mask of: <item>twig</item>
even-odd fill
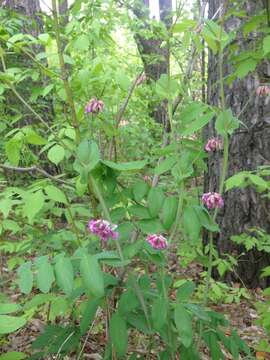
[[[71,186],[69,185],[71,184],[66,181],[58,178],[50,174],[43,169],[36,166],[35,165],[30,167],[18,167],[9,165],[1,164],[0,163],[0,168],[7,170],[15,171],[20,172],[25,172],[29,173],[33,172],[37,172],[50,179],[56,182]]]
[[[140,77],[143,73],[143,71],[141,71],[139,75],[136,77],[131,86],[126,97],[117,114],[116,115],[116,129],[118,128],[128,104],[133,93],[137,83]],[[115,136],[113,136],[109,148],[109,158],[112,159],[112,157],[113,149],[117,147],[116,146]]]
[[[80,141],[80,137],[79,124],[75,108],[75,103],[74,103],[72,91],[69,83],[68,76],[66,69],[64,58],[62,51],[61,41],[60,34],[60,28],[57,10],[57,5],[56,0],[52,0],[52,11],[54,23],[54,27],[56,38],[57,49],[60,67],[62,78],[67,99],[71,112],[72,124],[75,130],[76,134],[76,142],[79,143]]]
[[[79,354],[78,355],[77,360],[80,360],[81,356],[83,353],[84,349],[91,334],[91,332],[93,328],[95,322],[95,318],[91,325],[90,329],[88,330],[87,335],[85,339],[82,347]]]
[[[66,343],[67,343],[70,338],[74,335],[75,331],[73,331],[73,332],[69,334],[69,335],[64,341],[59,348],[59,349],[56,355],[56,360],[57,360],[61,352],[61,351]]]

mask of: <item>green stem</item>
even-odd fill
[[[224,85],[224,79],[223,68],[224,56],[222,42],[221,42],[224,25],[224,22],[225,10],[221,18],[221,23],[219,37],[219,50],[218,65],[220,88],[220,107],[222,111],[225,111],[226,107]],[[214,246],[213,237],[213,233],[210,231],[209,240],[208,270],[207,273],[203,302],[203,306],[207,306],[209,298],[209,293],[211,278],[213,267]],[[219,186],[218,193],[222,196],[224,189],[225,182],[226,176],[228,170],[229,148],[229,138],[227,133],[223,137],[223,162],[221,176],[219,182]],[[202,322],[200,322],[199,335],[198,339],[197,348],[199,349],[201,341],[203,328]],[[213,215],[213,221],[215,221],[218,213],[218,208],[216,208]]]
[[[72,124],[75,130],[76,134],[76,139],[77,145],[80,141],[79,121],[78,123],[78,121],[74,103],[72,91],[68,80],[68,75],[66,69],[64,58],[62,51],[59,22],[57,8],[57,0],[52,0],[52,4],[54,27],[56,38],[57,49],[61,73],[67,100],[68,103],[71,111]]]

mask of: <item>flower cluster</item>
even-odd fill
[[[259,96],[269,95],[270,93],[270,86],[266,85],[260,85],[256,90],[256,94]]]
[[[209,139],[208,140],[205,146],[205,151],[210,152],[220,150],[222,149],[222,143],[221,139],[217,138],[218,137],[214,137]]]
[[[203,194],[202,199],[203,204],[209,209],[218,208],[222,208],[224,205],[224,201],[222,197],[219,193],[213,192],[210,192]]]
[[[85,113],[89,113],[98,114],[98,113],[103,111],[104,109],[104,104],[102,100],[97,100],[96,97],[91,98],[85,107]]]
[[[120,234],[114,230],[117,228],[117,225],[114,225],[107,221],[102,219],[98,219],[96,220],[90,220],[88,224],[88,230],[92,233],[98,236],[102,241],[106,242],[109,238],[116,239],[117,239],[119,235]]]
[[[146,240],[154,249],[159,250],[167,249],[168,245],[166,238],[159,234],[152,234],[147,236]]]

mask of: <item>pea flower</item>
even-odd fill
[[[153,248],[157,250],[162,250],[167,248],[168,246],[168,244],[166,238],[159,234],[151,234],[147,236],[146,240],[152,247]]]
[[[217,138],[218,137],[214,137],[209,139],[208,140],[205,146],[205,151],[210,152],[220,150],[222,149],[222,143],[221,139]]]
[[[270,93],[270,86],[268,85],[260,85],[256,90],[256,94],[259,96],[269,95]]]
[[[92,233],[96,235],[104,242],[108,241],[109,238],[116,239],[117,239],[119,235],[120,234],[114,230],[117,228],[117,225],[112,224],[106,220],[101,219],[97,219],[95,220],[90,220],[88,224],[88,230]]]
[[[104,109],[104,104],[102,100],[97,100],[96,96],[95,98],[94,96],[93,98],[89,100],[85,107],[85,113],[89,113],[98,114],[98,113],[103,111]]]
[[[210,192],[203,194],[202,199],[203,204],[209,209],[218,208],[222,208],[224,205],[224,201],[222,197],[219,193],[213,192]]]

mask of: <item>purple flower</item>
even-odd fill
[[[98,113],[103,111],[104,109],[104,105],[103,101],[99,100],[98,101],[96,97],[91,98],[85,107],[85,113],[89,113],[98,114]]]
[[[213,138],[208,139],[208,140],[205,146],[205,151],[209,152],[216,151],[222,149],[222,141],[218,138],[213,137]]]
[[[218,208],[222,208],[224,205],[224,201],[222,197],[219,193],[214,192],[211,192],[203,194],[202,199],[203,204],[209,209]]]
[[[98,236],[102,241],[106,242],[109,238],[116,239],[118,238],[119,234],[118,232],[114,231],[117,227],[117,225],[112,224],[109,222],[105,220],[101,219],[98,219],[94,220],[90,220],[88,224],[88,230],[92,233]]]
[[[159,250],[167,249],[168,245],[166,238],[159,234],[152,234],[147,236],[146,240],[154,249]]]

